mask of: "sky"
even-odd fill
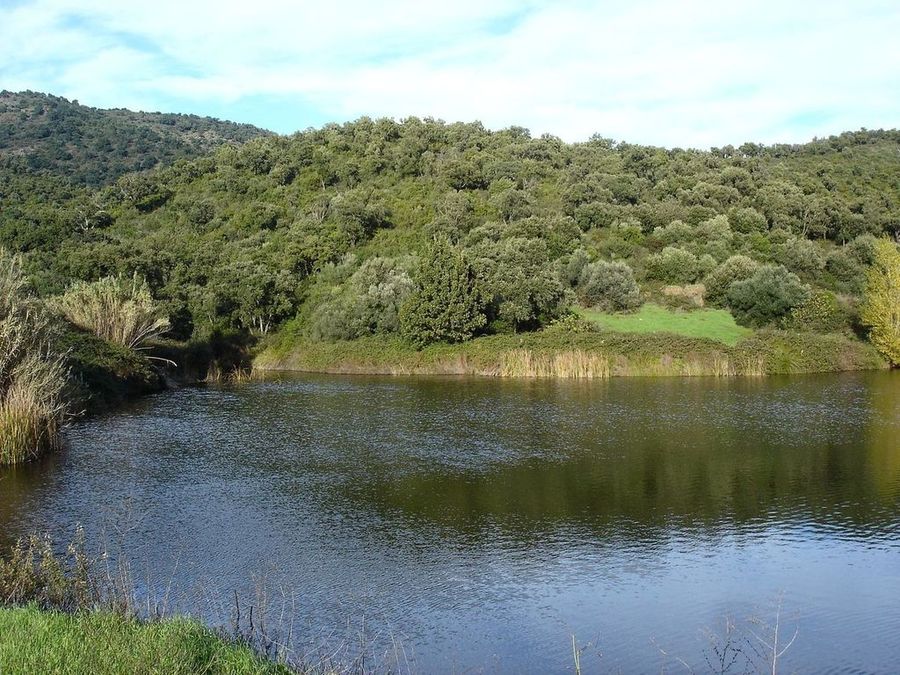
[[[480,121],[493,130],[514,125],[578,142],[596,134],[617,140],[674,147],[711,147],[745,142],[800,142],[846,130],[900,127],[900,0],[668,0],[442,0],[299,0],[153,0],[0,0],[0,89],[44,91],[97,107],[201,114],[253,124],[283,133],[361,117],[433,117],[450,121]]]

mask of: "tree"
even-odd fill
[[[461,249],[455,247],[446,239],[437,239],[427,251],[415,279],[416,289],[400,309],[400,323],[402,331],[412,342],[419,346],[441,341],[450,342],[462,342],[472,337],[486,322],[481,291],[476,281],[475,273]]]
[[[760,265],[747,256],[736,255],[728,258],[703,279],[705,290],[705,299],[708,304],[719,306],[725,304],[728,290],[735,281],[740,281],[750,278]]]
[[[634,278],[631,268],[622,261],[610,262],[599,261],[586,265],[581,272],[577,291],[580,301],[588,306],[597,307],[606,311],[618,311],[635,309],[642,304],[640,289]]]
[[[869,327],[869,338],[873,345],[895,366],[900,366],[900,253],[894,243],[887,239],[880,239],[875,246],[874,261],[867,274],[867,283],[861,313],[862,322]]]
[[[678,247],[668,246],[660,253],[652,255],[647,259],[648,276],[672,284],[682,284],[693,283],[699,277],[701,270],[699,260],[690,252]]]
[[[738,323],[748,326],[761,327],[774,322],[786,315],[795,307],[804,302],[808,296],[808,289],[800,282],[799,278],[782,266],[763,265],[748,279],[732,283],[727,294],[728,303]]]

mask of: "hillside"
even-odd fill
[[[136,112],[122,109],[104,110],[81,105],[76,101],[41,93],[1,91],[0,96],[0,164],[26,168],[32,172],[56,174],[78,185],[100,187],[129,172],[151,169],[170,164],[177,160],[197,157],[226,142],[242,142],[269,133],[253,126],[192,115]]]
[[[726,309],[745,327],[820,333],[862,334],[857,307],[876,237],[900,233],[900,132],[862,130],[801,145],[724,147],[705,151],[646,147],[599,138],[571,145],[549,136],[534,138],[521,127],[492,132],[479,125],[411,119],[401,122],[365,119],[288,136],[259,138],[148,173],[125,175],[107,187],[48,202],[31,194],[20,218],[0,224],[0,244],[25,253],[27,267],[42,294],[60,293],[71,280],[137,272],[145,277],[172,320],[172,338],[187,339],[230,329],[263,336],[289,321],[293,339],[330,342],[376,335],[402,335],[413,343],[466,340],[483,334],[531,332],[565,317],[573,306],[611,313],[632,311],[647,301],[679,312],[705,306]],[[448,332],[431,324],[429,312],[458,307],[458,325]],[[448,284],[456,289],[454,298],[433,296]]]

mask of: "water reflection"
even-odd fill
[[[402,634],[426,671],[488,666],[503,671],[565,671],[572,632],[587,641],[602,633],[603,669],[657,670],[664,665],[657,643],[692,663],[703,664],[698,630],[728,614],[763,611],[780,590],[802,617],[802,634],[785,665],[816,671],[825,665],[888,671],[900,656],[892,631],[900,630],[900,381],[894,372],[776,379],[625,379],[587,383],[450,378],[293,377],[231,389],[188,389],[147,399],[120,413],[81,424],[71,430],[69,450],[38,465],[0,474],[0,538],[40,529],[66,534],[80,521],[94,539],[115,532],[135,561],[180,586],[247,590],[260,569],[303,595],[301,614],[311,634],[364,614],[380,629]]]

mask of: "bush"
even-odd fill
[[[694,229],[680,220],[676,220],[665,226],[654,228],[652,235],[653,239],[663,245],[666,246],[688,242],[692,240],[694,236]]]
[[[729,223],[734,231],[747,234],[757,232],[764,232],[767,228],[767,223],[766,218],[755,209],[750,207],[745,208],[734,208],[729,211]]]
[[[825,333],[838,331],[847,326],[847,315],[842,309],[834,293],[823,290],[814,290],[803,302],[792,309],[784,322],[786,328],[802,331]]]
[[[100,338],[134,349],[140,349],[145,342],[164,333],[169,327],[168,318],[163,317],[152,298],[147,282],[135,275],[131,278],[116,276],[106,277],[95,282],[77,282],[71,285],[62,296],[55,300],[54,305],[67,319],[80,328],[91,331]]]
[[[825,266],[826,259],[820,247],[810,240],[803,238],[792,238],[784,243],[777,255],[778,262],[799,273],[815,278]]]
[[[580,302],[587,306],[596,307],[605,311],[618,311],[635,309],[642,304],[640,289],[629,266],[623,262],[607,262],[599,261],[585,265],[580,275],[577,291]]]
[[[665,247],[661,253],[652,255],[647,259],[648,277],[672,284],[686,284],[695,282],[700,274],[699,260],[691,253],[683,249],[675,247]]]
[[[776,322],[797,306],[804,302],[808,296],[808,290],[800,281],[798,277],[782,266],[765,265],[758,268],[750,278],[732,283],[727,293],[727,302],[739,324],[754,327],[760,327]]]
[[[725,306],[727,292],[732,283],[750,278],[759,266],[757,262],[746,256],[736,255],[727,259],[706,276],[703,281],[705,288],[705,298],[707,303],[717,306]]]
[[[422,346],[435,342],[460,342],[471,338],[486,322],[481,291],[476,281],[475,273],[461,249],[453,247],[448,240],[442,239],[434,242],[424,259],[415,280],[417,287],[400,309],[399,318],[402,331],[415,345]]]
[[[396,332],[400,329],[399,312],[400,308],[413,291],[413,283],[407,272],[392,259],[377,257],[367,261],[340,287],[336,288],[332,297],[321,305],[313,321],[310,332],[314,338],[332,340],[348,340],[367,335]]]

